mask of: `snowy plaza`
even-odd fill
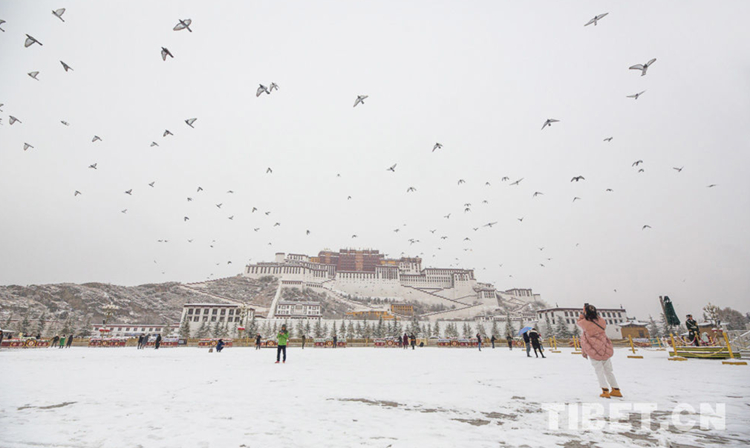
[[[628,359],[629,350],[617,349],[612,363],[625,398],[608,400],[600,398],[594,371],[587,361],[565,348],[558,354],[545,351],[547,359],[526,357],[524,350],[502,348],[458,349],[429,347],[413,350],[386,348],[303,349],[290,347],[286,364],[275,364],[274,349],[229,348],[218,354],[199,348],[146,349],[74,347],[70,349],[0,349],[0,448],[54,447],[301,447],[305,446],[430,447],[632,447],[671,446],[676,447],[747,446],[750,436],[750,373],[747,366],[727,366],[718,361],[669,362],[664,351],[639,350],[644,359]],[[639,409],[651,408],[650,423],[643,423]],[[615,408],[626,410],[620,422]],[[578,418],[566,416],[574,408]]]

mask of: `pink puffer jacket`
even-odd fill
[[[582,329],[582,335],[580,339],[582,352],[584,357],[589,357],[592,359],[602,361],[609,359],[613,356],[613,347],[610,339],[606,336],[605,329],[607,324],[605,320],[598,316],[596,323],[586,320],[582,314],[578,317],[577,325]]]

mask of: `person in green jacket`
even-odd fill
[[[286,352],[287,344],[289,337],[289,333],[287,329],[285,323],[281,328],[281,329],[277,335],[277,343],[278,341],[277,350],[277,358],[276,363],[280,363],[280,356],[283,351],[283,364],[286,360]]]
[[[59,347],[60,349],[64,348],[65,344],[66,338],[64,335],[60,337],[59,342]]]

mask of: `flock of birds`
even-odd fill
[[[658,59],[652,58],[645,63],[632,65],[628,69],[640,72],[641,78],[647,75]],[[269,95],[280,88],[274,81],[266,85],[260,83],[256,90],[256,98],[264,94]],[[191,34],[192,19],[179,19],[172,29],[176,32],[187,30]],[[25,34],[24,48],[43,47],[43,43],[29,34]],[[565,124],[558,118],[547,118],[543,123],[541,130]],[[511,181],[508,176],[503,176],[499,181],[510,186],[519,186],[524,179],[523,177]],[[609,13],[605,13],[594,16],[584,26],[592,25],[597,26]],[[175,57],[168,48],[161,46],[160,51],[161,58],[164,62]],[[366,95],[356,95],[353,107],[365,107],[365,101],[370,96]],[[431,235],[436,235],[441,242],[456,237],[452,235],[436,234],[439,229],[427,229]],[[187,202],[192,202],[204,191],[201,186],[197,186],[195,192],[185,197]],[[483,228],[491,229],[498,221],[491,221],[470,228],[475,232]],[[632,163],[632,168],[636,168],[638,173],[645,172],[644,161],[640,159]],[[198,117],[184,119],[185,126],[194,129],[198,124]],[[51,12],[58,19],[65,23],[64,15],[67,9],[61,8]],[[9,113],[8,120],[9,125],[23,124],[22,120]],[[432,153],[446,150],[441,142],[435,142],[431,149]],[[28,71],[28,76],[36,81],[40,81],[40,70]],[[262,213],[267,217],[272,214],[270,210],[261,211],[253,205],[249,213]],[[577,174],[569,181],[577,183],[586,181],[585,175]],[[471,202],[465,202],[462,208],[464,214],[471,212],[473,207]],[[638,100],[647,90],[643,90],[626,97]],[[66,73],[75,70],[64,61],[59,60]],[[394,163],[384,170],[395,174],[399,163]],[[171,130],[165,129],[160,138],[168,138],[175,135]],[[77,189],[72,192],[73,198],[86,194],[82,189]],[[135,188],[129,188],[121,193],[130,196],[137,193]],[[419,189],[410,185],[406,190],[407,194],[417,193]],[[419,238],[409,238],[407,241],[410,246],[421,242]],[[34,146],[29,143],[23,143],[23,151],[34,150]],[[103,142],[101,136],[95,135],[91,138],[91,143]],[[95,170],[99,169],[97,161],[89,164],[88,169]],[[534,191],[531,198],[537,198],[545,194],[541,191]],[[181,217],[183,222],[187,223],[192,219],[187,214]],[[148,188],[157,188],[156,181],[148,182]],[[612,142],[614,136],[608,136],[602,140],[606,143]],[[273,174],[273,168],[267,167],[265,172],[268,176]],[[684,166],[673,167],[676,173],[681,173]],[[461,186],[466,183],[466,179],[458,179],[457,185]],[[458,266],[461,260],[456,256],[452,265]],[[449,220],[454,212],[443,215],[443,219]],[[651,229],[650,224],[643,224],[641,230]],[[214,204],[217,209],[222,210],[223,202]],[[573,203],[582,200],[578,195],[572,198]],[[462,242],[471,242],[470,236],[464,236]],[[169,243],[168,239],[158,239],[157,243]],[[279,227],[283,223],[276,221],[271,227]],[[518,222],[523,223],[525,217],[521,216],[516,218]],[[155,140],[150,143],[151,147],[160,146]],[[400,232],[406,224],[392,231],[396,233]],[[305,229],[304,234],[308,236],[313,232],[309,229]],[[70,126],[66,120],[60,120],[61,125]],[[259,232],[262,227],[252,227],[253,232]],[[234,220],[235,215],[228,215],[227,220]],[[129,212],[127,208],[120,211],[123,215]],[[229,190],[225,193],[229,195],[234,194],[234,190]],[[492,185],[489,180],[483,184],[488,187]],[[351,239],[359,238],[357,234],[352,234]],[[607,194],[614,191],[610,188],[606,188]],[[714,188],[717,184],[711,184],[706,188]],[[551,261],[552,257],[545,257],[544,261]],[[7,23],[0,18],[0,25]],[[485,198],[481,204],[489,204]],[[187,243],[192,243],[194,239],[188,239]],[[353,196],[349,195],[346,200],[351,200]],[[210,247],[212,247],[216,240],[212,240]],[[4,104],[0,103],[0,113]],[[539,252],[543,251],[545,247],[540,247]],[[541,262],[540,267],[544,268],[545,264]],[[233,264],[230,259],[226,264]],[[473,250],[467,247],[465,251]],[[440,246],[436,250],[443,250]],[[498,264],[501,269],[503,264]],[[5,32],[1,27],[0,31]]]

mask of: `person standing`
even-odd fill
[[[157,349],[161,346],[160,345],[162,338],[160,334],[157,334],[157,336],[155,340],[155,349]]]
[[[402,338],[402,344],[403,349],[407,349],[409,344],[409,338],[407,333],[404,333],[403,337]]]
[[[283,351],[283,364],[286,360],[286,351],[289,334],[286,328],[286,324],[283,324],[277,335],[277,340],[278,344],[277,347],[277,358],[276,363],[279,363],[281,354]]]
[[[606,321],[599,316],[595,307],[589,304],[585,304],[583,311],[579,316],[577,323],[578,327],[582,330],[581,339],[581,349],[583,357],[589,359],[595,371],[600,386],[602,390],[600,397],[606,398],[615,397],[622,397],[618,384],[613,373],[611,358],[613,355],[613,347],[611,341],[606,335],[605,329],[607,325]],[[609,387],[613,388],[610,393]]]
[[[525,346],[527,355],[527,357],[530,357],[530,351],[531,347],[530,338],[528,332],[530,331],[526,330],[528,331],[522,333]]]
[[[225,344],[222,339],[219,339],[216,346],[216,352],[219,353],[221,352]]]
[[[480,333],[477,333],[476,336],[478,343],[478,347],[479,351],[481,351],[482,345],[482,338]]]
[[[335,334],[332,339],[333,339],[333,348],[337,348],[337,337]]]
[[[306,336],[304,333],[302,336],[302,349],[304,349],[306,340]]]
[[[415,350],[416,344],[416,336],[412,333],[410,336],[410,342],[412,350]]]
[[[2,346],[2,341],[4,337],[4,334],[2,329],[0,327],[0,349]]]
[[[64,348],[65,343],[66,339],[64,335],[59,339],[59,347],[60,349]]]
[[[490,340],[492,349],[496,348],[495,347],[495,343],[496,339],[494,334],[493,333]]]
[[[685,323],[686,327],[689,332],[689,337],[690,343],[696,346],[700,346],[699,338],[700,332],[699,328],[696,321],[695,321],[690,313],[685,317],[687,318]]]
[[[68,337],[66,345],[65,349],[66,348],[70,348],[72,346],[73,340],[74,335],[72,334]]]
[[[511,350],[512,352],[513,344],[513,339],[509,334],[506,339],[507,339],[507,343],[510,351]]]
[[[529,332],[529,337],[536,357],[538,358],[537,349],[544,359],[545,357],[543,353],[543,348],[541,344],[541,336],[536,329],[537,328],[532,328]]]
[[[261,348],[261,334],[259,333],[257,333],[255,340],[255,348],[256,350],[260,350]]]
[[[137,343],[137,349],[141,349],[143,341],[143,334],[142,334],[140,335],[139,335]]]

